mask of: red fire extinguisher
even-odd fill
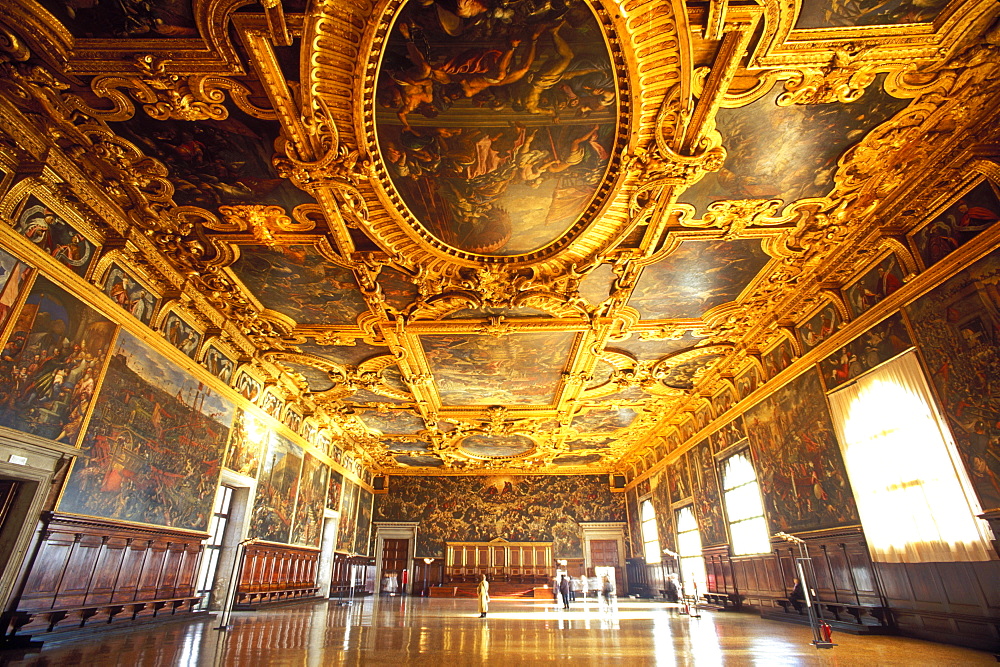
[[[825,621],[820,622],[820,628],[821,634],[825,642],[830,643],[832,642],[832,627]]]

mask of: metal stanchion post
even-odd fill
[[[248,545],[257,541],[257,538],[249,538],[240,542],[237,546],[238,554],[234,561],[233,568],[231,572],[230,583],[223,609],[223,613],[220,619],[220,626],[213,629],[217,630],[230,630],[230,624],[229,623],[235,602],[239,584],[237,577],[242,572],[246,551]]]
[[[837,645],[830,641],[828,636],[824,637],[820,627],[821,618],[818,606],[814,604],[815,592],[810,585],[815,578],[811,560],[808,554],[805,541],[800,538],[783,532],[775,533],[775,537],[796,544],[800,555],[796,560],[796,568],[804,596],[807,609],[807,614],[814,638],[811,643],[818,649],[830,649]],[[827,634],[829,633],[829,626],[826,626]]]

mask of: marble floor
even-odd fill
[[[576,603],[569,612],[552,606],[550,601],[496,600],[487,619],[478,618],[475,599],[429,599],[396,597],[358,600],[351,606],[338,606],[336,601],[308,603],[265,611],[235,613],[229,631],[216,631],[217,619],[172,622],[60,641],[47,641],[39,653],[21,655],[0,653],[0,665],[75,666],[201,666],[234,665],[308,667],[337,664],[366,665],[505,665],[570,662],[576,665],[616,663],[632,665],[820,665],[846,666],[998,664],[991,654],[922,641],[892,637],[861,637],[835,633],[836,648],[818,651],[810,645],[811,635],[807,627],[763,620],[752,614],[702,612],[701,618],[688,618],[664,603],[622,599],[610,610],[600,608],[596,602]]]

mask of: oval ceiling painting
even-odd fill
[[[593,12],[583,0],[456,1],[440,0],[408,0],[395,20],[382,60],[376,88],[376,129],[381,154],[392,182],[412,214],[438,240],[463,252],[492,255],[516,255],[536,251],[561,237],[585,213],[606,174],[615,139],[618,107],[614,72],[603,32]]]

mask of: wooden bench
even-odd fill
[[[702,594],[703,599],[708,603],[726,609],[740,609],[742,605],[742,596],[737,594],[708,592]]]
[[[201,598],[197,597],[189,597],[107,603],[66,608],[35,610],[18,610],[5,615],[4,633],[9,637],[13,637],[22,630],[33,631],[53,632],[61,625],[66,629],[68,620],[73,628],[83,628],[91,621],[96,620],[106,624],[125,619],[134,621],[142,617],[156,618],[165,608],[172,616],[185,607],[190,612]]]
[[[840,622],[853,623],[857,625],[874,625],[880,627],[888,627],[890,623],[888,610],[881,606],[842,602],[815,601],[814,604],[828,620],[834,620]],[[786,614],[794,610],[801,616],[807,614],[804,600],[793,601],[786,598],[779,598],[774,601]],[[844,619],[845,615],[853,620]],[[866,618],[872,620],[866,623]],[[832,619],[828,615],[832,615]]]

